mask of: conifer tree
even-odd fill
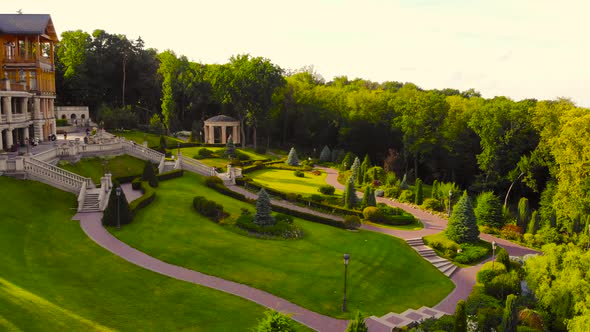
[[[368,154],[366,154],[362,163],[359,170],[359,174],[357,180],[357,184],[361,185],[366,181],[365,177],[370,167],[371,169],[371,163]]]
[[[164,136],[162,135],[160,135],[160,149],[164,150],[164,152],[167,147],[166,140]]]
[[[234,159],[236,156],[236,149],[231,136],[230,136],[226,144],[226,146],[225,155],[230,159]]]
[[[358,310],[355,316],[352,320],[350,320],[349,324],[345,332],[367,332],[368,328],[365,323],[363,318],[360,313]]]
[[[462,196],[454,207],[451,217],[449,220],[447,230],[445,231],[448,238],[458,243],[473,242],[477,242],[479,235],[479,230],[476,223],[476,219],[471,201],[471,200],[465,191]]]
[[[150,186],[154,188],[158,186],[158,181],[159,183],[157,176],[156,176],[154,168],[152,164],[148,159],[145,163],[143,172],[142,176],[142,180],[144,181],[148,181]]]
[[[415,199],[414,203],[417,205],[422,205],[424,197],[423,192],[422,180],[418,178],[415,182]]]
[[[357,177],[358,179],[360,165],[360,161],[358,157],[355,157],[353,164],[351,168],[351,176],[355,179],[352,181],[356,182]]]
[[[351,209],[355,207],[358,201],[358,198],[356,194],[356,189],[354,183],[354,179],[351,175],[348,179],[346,187],[346,190],[344,194],[344,207],[348,209]]]
[[[368,184],[365,188],[364,194],[361,203],[362,208],[366,207],[371,206],[376,206],[375,190],[373,186]]]
[[[479,194],[477,198],[477,205],[474,210],[476,218],[478,224],[493,227],[500,228],[504,225],[504,220],[502,210],[502,204],[499,198],[491,192],[484,192]]]
[[[506,303],[504,310],[503,315],[500,331],[505,332],[516,332],[517,330],[518,320],[516,304],[517,296],[513,294],[509,294],[507,298]]]
[[[527,225],[529,221],[530,215],[529,201],[526,197],[522,197],[519,201],[518,206],[518,217],[517,226],[521,227],[521,229],[525,230]]]
[[[293,166],[299,166],[299,160],[296,151],[294,147],[292,147],[288,155],[287,162],[288,165]]]
[[[326,144],[322,150],[320,156],[320,161],[323,162],[327,162],[331,161],[332,157],[332,153],[328,146]]]
[[[128,224],[133,220],[133,216],[129,208],[129,205],[123,190],[120,191],[120,195],[118,198],[116,194],[116,188],[120,186],[118,184],[114,184],[110,194],[107,207],[104,211],[102,219],[102,224],[105,226],[117,226],[119,221],[120,225]],[[119,217],[119,220],[116,218]]]
[[[539,230],[540,219],[539,214],[537,210],[534,210],[531,215],[531,216],[527,229],[527,233],[534,234]]]
[[[467,323],[466,306],[466,302],[463,300],[461,300],[457,303],[454,318],[454,326],[452,331],[455,332],[467,332]]]
[[[353,160],[353,156],[352,153],[348,152],[344,157],[341,164],[341,169],[344,171],[349,170],[352,165]]]
[[[258,193],[258,196],[256,206],[256,213],[254,217],[254,223],[260,226],[270,226],[275,224],[276,222],[272,215],[272,211],[271,207],[270,198],[266,191],[262,188]]]
[[[438,194],[439,186],[439,182],[438,180],[434,180],[433,182],[431,194],[431,198],[435,199],[439,199],[439,192]]]

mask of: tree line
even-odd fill
[[[409,179],[421,178],[426,184],[436,181],[454,182],[473,193],[492,191],[514,207],[521,197],[528,197],[531,206],[537,209],[542,223],[562,232],[579,232],[587,228],[590,211],[590,163],[590,112],[566,99],[539,101],[532,99],[514,101],[506,97],[484,98],[474,90],[460,91],[455,89],[425,90],[414,84],[391,81],[380,83],[341,76],[327,82],[310,67],[288,72],[265,58],[245,54],[232,56],[225,64],[206,64],[194,62],[169,50],[162,52],[146,48],[141,38],[130,40],[125,36],[96,29],[92,34],[79,30],[64,32],[56,54],[56,79],[59,105],[89,105],[93,119],[101,120],[107,128],[138,126],[156,131],[191,130],[197,138],[203,138],[203,120],[218,114],[226,114],[240,119],[242,142],[258,147],[295,147],[304,154],[318,158],[324,145],[360,156],[368,155],[373,164],[384,165]]]

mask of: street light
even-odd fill
[[[121,227],[120,224],[120,204],[119,204],[121,192],[121,187],[117,187],[116,189],[117,203],[117,229],[121,230],[120,229]]]
[[[497,245],[495,241],[493,241],[492,244],[493,253],[492,260],[492,270],[494,270],[495,255],[496,245]]]
[[[448,211],[448,217],[452,216],[451,215],[451,207],[452,197],[453,193],[451,189],[449,192],[449,196]]]
[[[342,311],[345,312],[346,310],[346,300],[347,280],[347,268],[350,257],[350,255],[348,254],[344,254],[343,259],[344,257],[344,268],[345,266],[344,275],[344,294],[343,298]]]

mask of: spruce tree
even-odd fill
[[[272,215],[270,198],[266,191],[262,188],[258,193],[258,196],[256,206],[256,213],[254,216],[254,223],[260,226],[271,226],[277,223]]]
[[[458,243],[475,242],[478,240],[479,234],[479,230],[476,223],[476,219],[473,207],[470,199],[466,192],[465,192],[454,207],[451,217],[449,220],[447,230],[445,231],[448,238]]]
[[[356,157],[351,168],[351,175],[354,179],[354,182],[356,182],[357,177],[358,179],[360,165],[360,161],[358,157]]]
[[[507,298],[506,303],[504,310],[503,315],[500,331],[505,332],[516,332],[517,330],[518,320],[516,304],[517,296],[513,294],[509,294]]]
[[[366,207],[371,206],[376,206],[375,191],[374,187],[371,185],[367,185],[365,188],[364,194],[361,203],[362,208]]]
[[[231,136],[230,136],[226,144],[226,146],[225,155],[230,159],[234,159],[236,156],[236,149]]]
[[[142,180],[144,181],[148,181],[150,186],[154,188],[158,186],[158,179],[155,173],[155,172],[154,168],[152,164],[148,159],[145,163],[143,172],[142,176]]]
[[[332,158],[332,153],[328,146],[326,144],[322,150],[320,156],[320,161],[323,162],[330,162]]]
[[[467,323],[466,306],[466,302],[463,300],[461,300],[457,303],[454,318],[454,326],[452,331],[455,332],[467,332]]]
[[[287,162],[288,165],[293,166],[299,166],[299,160],[296,151],[294,147],[292,147],[288,155]]]
[[[409,188],[408,184],[407,183],[407,174],[404,174],[404,175],[400,184],[400,189],[405,190]]]
[[[500,228],[504,225],[504,220],[502,210],[502,204],[499,198],[491,192],[484,192],[479,194],[477,198],[477,204],[474,210],[476,218],[478,224],[493,227]]]
[[[362,163],[359,170],[359,174],[357,180],[357,184],[361,185],[366,181],[365,176],[367,172],[371,167],[371,163],[368,154],[366,154]]]
[[[415,199],[414,203],[417,205],[422,205],[424,197],[423,192],[422,180],[418,178],[417,178],[415,182]]]
[[[116,188],[118,187],[118,183],[112,187],[107,206],[103,213],[102,222],[103,226],[117,226],[119,221],[120,225],[128,224],[133,220],[133,216],[129,208],[129,205],[123,190],[120,191],[120,195],[118,198],[116,194]],[[119,220],[116,219],[119,217]]]
[[[354,179],[351,175],[348,179],[346,187],[346,190],[344,194],[344,207],[348,209],[352,209],[356,206],[358,202],[358,198],[356,194],[356,189],[354,183]]]
[[[368,328],[365,323],[364,320],[359,311],[358,310],[355,316],[352,320],[350,320],[349,324],[345,332],[367,332]]]

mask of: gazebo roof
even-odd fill
[[[218,115],[205,120],[206,124],[208,122],[239,122],[239,121],[229,116],[223,115]]]

